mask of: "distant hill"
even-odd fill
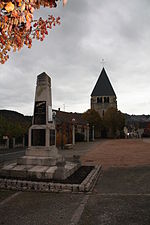
[[[32,117],[30,116],[25,116],[22,114],[15,111],[7,110],[0,110],[0,116],[1,116],[6,119],[10,122],[14,122],[25,123],[31,123],[32,119]]]
[[[0,110],[0,141],[2,141],[3,137],[4,136],[8,136],[9,138],[23,136],[21,135],[26,135],[30,126],[32,121],[32,117],[30,116],[24,116],[24,115],[14,111],[8,110]]]
[[[26,123],[30,123],[31,125],[32,120],[32,116],[25,116],[22,114],[18,112],[9,110],[0,110],[0,116],[1,116],[11,122],[18,122],[23,124]],[[145,124],[150,123],[150,115],[130,115],[125,113],[126,124]]]
[[[150,122],[150,115],[134,115],[124,114],[127,120],[130,121],[134,121],[137,122],[135,121],[142,122]]]
[[[150,115],[134,115],[124,114],[125,116],[126,121],[126,125],[133,125],[137,126],[141,128],[146,128],[150,122]]]

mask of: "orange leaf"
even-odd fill
[[[5,24],[8,20],[8,17],[6,16],[4,16]]]
[[[14,4],[12,2],[8,2],[6,6],[5,7],[6,11],[9,12],[14,10]]]
[[[12,13],[12,17],[17,17],[18,15],[17,11],[15,9]]]
[[[31,24],[28,20],[26,23],[26,30],[29,30],[31,26]]]
[[[25,3],[23,3],[21,7],[21,11],[22,13],[25,9]]]

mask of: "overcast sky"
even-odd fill
[[[61,25],[50,31],[48,36],[44,42],[34,41],[32,49],[25,47],[19,52],[10,54],[10,58],[4,65],[0,65],[0,109],[9,109],[17,111],[26,115],[33,115],[33,109],[36,79],[37,75],[45,71],[52,78],[52,92],[53,108],[73,112],[83,112],[90,108],[90,95],[98,78],[102,68],[101,60],[105,59],[105,68],[117,96],[118,109],[125,113],[134,114],[150,114],[150,0],[91,0],[68,0],[68,4],[63,9],[62,3],[55,9],[42,9],[35,14],[45,17],[50,14],[61,17]]]

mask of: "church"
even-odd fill
[[[102,119],[104,117],[105,113],[108,109],[109,108],[116,108],[117,110],[117,98],[115,92],[113,88],[106,72],[105,68],[103,68],[98,79],[94,88],[91,94],[91,109],[93,109],[98,112]]]

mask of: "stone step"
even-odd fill
[[[35,178],[38,179],[43,180],[48,179],[63,180],[70,176],[72,174],[78,169],[80,165],[74,163],[68,162],[63,162],[65,163],[64,166],[61,166],[61,163],[56,166],[57,165],[53,166],[29,165],[25,165],[21,164],[21,165],[14,163],[8,166],[8,165],[4,167],[1,171],[1,176],[8,178],[23,179],[29,179],[34,180]]]
[[[32,176],[38,178],[44,182],[38,181],[20,180],[18,178],[16,179],[12,177],[12,179],[8,178],[0,178],[0,189],[4,189],[20,191],[30,191],[49,192],[75,192],[73,193],[82,192],[87,192],[92,191],[100,174],[101,170],[101,166],[99,165],[94,167],[94,168],[86,178],[79,184],[64,184],[59,182],[57,183],[45,182],[44,181],[47,177],[51,179],[56,170],[56,167],[52,167],[47,170],[45,168],[36,167],[29,170],[26,174],[24,170],[23,170],[25,178],[29,175],[32,179]],[[17,167],[15,171],[13,172],[17,172]],[[43,170],[44,172],[46,170],[46,171],[43,175]],[[20,173],[20,177],[23,177]]]
[[[37,157],[33,156],[24,156],[22,157],[17,159],[17,164],[20,165],[31,165],[46,166],[55,166],[58,161],[62,160],[62,156],[56,157],[55,158],[51,157],[39,157],[35,156]]]
[[[38,147],[31,147],[26,150],[25,155],[28,156],[35,156],[50,157],[57,157],[58,155],[58,149],[54,146],[50,146],[52,147],[42,147],[44,148]]]

